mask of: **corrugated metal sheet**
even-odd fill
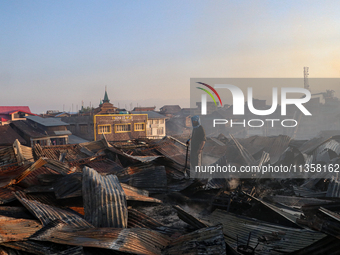
[[[82,218],[82,217],[71,210],[58,208],[50,205],[44,204],[40,202],[33,200],[29,200],[26,195],[22,192],[16,192],[16,196],[19,201],[37,218],[41,221],[43,225],[47,225],[50,222],[56,220],[60,220],[66,224],[71,225],[78,228],[86,228],[93,227],[92,225]]]
[[[40,188],[42,183],[40,181],[41,175],[59,175],[59,172],[56,172],[45,165],[37,169],[32,172],[31,172],[20,182],[20,186],[25,187],[30,187],[34,186],[38,187],[39,184]]]
[[[13,218],[22,219],[34,219],[34,218],[25,207],[11,206],[0,206],[0,215]]]
[[[162,156],[133,156],[126,153],[123,153],[126,157],[131,158],[138,161],[142,163],[146,163],[151,162],[157,159],[157,158],[164,157]]]
[[[29,240],[25,241],[11,242],[1,244],[4,246],[9,247],[16,250],[16,251],[20,251],[29,252],[29,254],[42,255],[49,255],[54,253],[58,254],[60,252],[67,249],[67,246],[63,245],[57,245],[53,243],[45,242],[40,242]],[[19,255],[16,253],[12,254],[10,255]]]
[[[328,162],[323,160],[324,156],[322,155],[325,153],[327,153],[327,157],[329,161],[328,149],[334,152],[338,155],[340,154],[340,143],[332,139],[319,146],[317,148],[314,152],[314,154],[313,154],[316,161],[317,162],[321,161]]]
[[[188,234],[182,236],[171,242],[171,244],[166,249],[163,254],[166,255],[191,254],[202,254],[209,255],[226,254],[226,246],[222,229],[222,225],[216,225],[218,226],[209,227],[200,229]]]
[[[124,252],[136,254],[148,254],[152,255],[161,254],[162,250],[168,245],[169,241],[168,237],[155,231],[142,228],[126,228],[122,229],[116,228],[98,228],[82,230],[76,230],[57,222],[54,225],[47,226],[31,237],[32,240],[48,241],[56,243],[79,246],[104,248]]]
[[[209,138],[217,144],[221,146],[225,146],[225,144],[216,138],[212,137]]]
[[[237,139],[240,144],[252,155],[264,150],[265,151],[269,153],[270,155],[271,164],[273,164],[278,161],[278,160],[280,156],[287,148],[288,147],[291,140],[291,137],[283,135],[279,135],[279,136],[268,137],[258,136],[252,136],[248,138],[242,139]]]
[[[127,217],[128,219],[127,204],[125,194],[116,176],[112,175],[102,176],[92,168],[84,167],[83,171],[82,188],[83,201],[84,203],[85,219],[96,227],[112,227],[121,228],[127,227]]]
[[[106,174],[115,174],[123,169],[123,167],[115,162],[111,160],[103,158],[100,158],[96,159],[85,164],[87,166],[94,169],[99,173],[103,175]]]
[[[197,218],[184,210],[179,206],[176,205],[172,207],[176,210],[179,218],[190,225],[196,229],[204,228],[208,226],[208,225]]]
[[[82,197],[82,173],[72,173],[59,178],[52,184],[54,193],[57,199],[61,199],[78,197]],[[156,203],[162,203],[162,201],[158,199],[149,197],[149,191],[139,189],[123,183],[120,183],[123,189],[126,196],[126,200],[137,201],[149,202]]]
[[[320,231],[328,235],[330,235],[339,239],[340,239],[340,215],[325,208],[321,207],[319,207],[316,211],[315,207],[308,206],[304,206],[303,211],[306,217],[307,223],[310,228]]]
[[[300,207],[306,204],[316,204],[325,203],[329,203],[333,202],[328,200],[324,200],[313,198],[305,198],[292,196],[287,196],[277,195],[273,196],[269,196],[264,198],[275,203],[278,203],[296,208],[302,208]]]
[[[13,186],[5,188],[0,188],[0,204],[5,204],[10,202],[16,200],[16,198],[14,194],[14,192],[21,190],[22,190],[22,188],[18,186]]]
[[[10,185],[14,179],[21,175],[24,172],[32,165],[31,163],[27,163],[21,166],[20,166],[16,164],[6,165],[6,167],[4,166],[0,171],[0,187],[6,187]]]
[[[63,176],[62,176],[54,183],[53,184],[53,188],[55,195],[57,199],[61,199],[75,197],[81,197],[82,195],[82,173],[74,173]]]
[[[138,201],[156,203],[162,203],[162,201],[158,199],[151,197],[149,197],[149,192],[145,190],[138,189],[123,183],[121,183],[121,185],[123,189],[126,196],[126,199],[129,201]]]
[[[339,240],[331,236],[328,236],[316,242],[307,247],[305,247],[302,249],[292,254],[296,255],[338,255],[340,250],[340,244]]]
[[[3,255],[29,255],[31,254],[21,251],[20,251],[7,247],[0,246],[0,254]]]
[[[33,148],[21,145],[19,141],[18,140],[15,140],[14,144],[13,142],[13,148],[17,158],[18,163],[19,162],[24,162],[26,161],[33,162],[33,158],[32,149]]]
[[[327,193],[326,192],[326,197],[339,198],[340,198],[340,182],[335,178],[333,178],[330,182],[328,186]]]
[[[186,145],[175,139],[171,137],[166,137],[159,141],[154,141],[154,145],[155,145],[154,149],[160,153],[183,167],[185,166],[186,154]],[[190,165],[189,159],[188,161],[188,165]]]
[[[129,208],[128,211],[128,227],[131,228],[146,228],[156,230],[160,227],[164,227],[162,226],[164,225],[154,219],[139,211],[135,209],[131,208]]]
[[[256,163],[255,159],[252,156],[248,151],[248,150],[243,147],[238,141],[238,140],[234,138],[232,134],[230,134],[231,139],[233,140],[239,151],[244,161],[248,166],[255,165]]]
[[[167,191],[167,177],[166,172],[164,166],[152,166],[148,168],[144,168],[142,171],[129,175],[127,175],[123,177],[119,177],[120,181],[124,183],[126,183],[134,187],[144,189],[154,193],[163,193]]]
[[[8,147],[1,149],[0,150],[0,166],[7,165],[7,164],[16,163],[17,161],[17,160],[13,147],[11,146],[12,147]]]
[[[37,169],[38,169],[47,163],[44,159],[41,158],[36,161],[29,167],[22,172],[22,173],[11,180],[5,187],[8,186],[20,183],[25,177],[29,175],[29,174]]]
[[[53,255],[81,255],[85,254],[83,248],[84,247],[73,247],[69,249],[67,249],[67,250],[56,253],[50,254]]]
[[[279,254],[297,251],[312,244],[326,236],[323,234],[312,230],[302,229],[290,228],[258,221],[254,219],[233,215],[221,210],[216,210],[210,215],[203,218],[213,224],[223,223],[223,231],[226,241],[232,248],[236,249],[237,245],[237,237],[238,239],[238,243],[243,245],[247,243],[249,237],[249,233],[251,233],[251,237],[248,245],[254,248],[261,239],[260,245],[255,250],[256,254]]]
[[[321,207],[320,206],[319,211],[330,217],[334,220],[340,223],[340,216],[339,214],[326,209],[326,208]],[[340,239],[340,236],[339,237]]]
[[[101,151],[107,148],[111,147],[111,146],[105,139],[101,139],[103,140],[89,142],[87,143],[83,143],[78,145],[80,148],[83,147],[90,151],[94,154],[96,154]]]
[[[58,160],[51,159],[47,159],[45,158],[46,163],[47,161],[46,167],[47,167],[61,174],[68,174],[73,172],[73,169],[66,163],[61,162]]]
[[[0,243],[15,241],[21,241],[26,239],[40,229],[42,226],[39,222],[35,220],[21,219],[17,219],[9,217],[4,216],[0,216]]]
[[[219,178],[211,178],[207,183],[207,184],[202,187],[204,190],[219,189],[225,189],[227,188],[229,184],[227,179]]]
[[[300,147],[298,148],[301,153],[309,154],[315,150],[318,147],[324,143],[330,140],[332,138],[330,137],[316,137],[306,142]]]
[[[301,187],[293,186],[294,192],[296,196],[304,197],[309,198],[321,198],[325,197],[327,192],[325,191],[315,191],[305,187]]]
[[[42,147],[38,144],[36,144],[33,149],[33,154],[35,158],[36,159],[41,157],[45,157],[49,159],[53,159],[59,161],[60,155],[64,153],[65,153],[65,161],[68,162],[72,162],[72,161],[88,157],[88,156],[80,151],[81,146],[72,144],[64,145],[60,145],[46,146]]]

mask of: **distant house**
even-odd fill
[[[59,113],[53,117],[59,118],[64,117],[69,117],[73,115],[70,113],[64,112],[60,112],[62,113]]]
[[[57,118],[43,118],[39,116],[28,116],[26,120],[22,120],[16,121],[11,123],[11,127],[22,137],[24,138],[28,145],[32,147],[36,144],[39,144],[43,146],[56,145],[61,145],[68,144],[68,136],[72,134],[66,127],[70,124],[63,122]]]
[[[25,120],[26,118],[26,116],[33,116],[36,114],[31,113],[30,108],[27,106],[0,106],[0,126],[3,125],[9,124],[14,121],[21,120]]]
[[[153,111],[143,111],[145,112],[139,111],[134,111],[131,113],[136,114],[147,114],[148,118],[148,120],[146,128],[146,134],[147,138],[152,139],[160,139],[166,136],[166,121],[167,117],[163,115]]]
[[[164,106],[160,108],[160,113],[165,115],[169,117],[172,117],[181,111],[181,107],[178,105],[164,105]]]

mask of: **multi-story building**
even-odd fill
[[[69,123],[68,129],[75,135],[90,141],[102,139],[103,134],[108,141],[121,141],[139,138],[143,138],[147,137],[148,114],[139,112],[135,114],[132,114],[114,107],[110,101],[106,90],[105,93],[104,98],[99,107],[93,110],[90,115],[83,115],[60,118],[65,122]]]
[[[168,118],[163,115],[153,111],[134,111],[131,113],[136,114],[147,114],[148,118],[146,129],[146,137],[150,139],[160,139],[166,136],[166,119]]]
[[[103,133],[108,141],[120,141],[125,140],[136,139],[142,137],[146,137],[146,129],[148,118],[148,114],[99,114],[94,116],[94,141],[102,139]]]

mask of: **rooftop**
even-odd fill
[[[29,107],[27,106],[0,106],[0,113],[5,114],[14,113],[12,112],[20,111],[28,113],[31,113],[32,114]]]
[[[55,118],[44,118],[37,116],[27,116],[26,118],[29,120],[33,121],[44,126],[50,126],[48,127],[57,126],[68,126],[69,124],[60,120],[61,119]]]
[[[163,115],[153,111],[133,111],[130,113],[135,114],[148,114],[148,119],[166,119],[167,117]]]

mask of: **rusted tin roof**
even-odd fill
[[[139,211],[135,209],[131,208],[129,208],[128,211],[128,227],[131,228],[146,228],[156,230],[160,227],[164,227],[162,226],[164,225],[154,219]]]
[[[166,192],[167,188],[167,179],[166,172],[164,166],[150,166],[152,167],[142,169],[142,171],[129,175],[124,176],[119,178],[121,182],[126,183],[134,187],[144,189],[154,193],[161,193]]]
[[[196,229],[200,229],[203,228],[208,227],[208,225],[196,217],[187,212],[180,207],[181,206],[176,205],[174,206],[173,206],[176,210],[179,218],[190,225]]]
[[[222,254],[226,254],[226,246],[222,229],[222,224],[216,226],[203,228],[182,236],[171,242],[169,246],[168,246],[163,254],[166,255],[189,254],[202,254],[209,255]]]
[[[25,240],[30,236],[40,229],[42,226],[39,222],[35,220],[23,219],[17,219],[9,217],[4,216],[0,216],[0,243]]]
[[[68,249],[69,246],[63,245],[57,245],[53,243],[47,242],[40,242],[31,240],[27,240],[25,241],[18,241],[14,242],[2,243],[1,245],[12,248],[14,250],[13,253],[8,254],[11,255],[24,255],[28,254],[43,255],[56,253],[58,254],[63,251],[67,249]]]
[[[149,192],[145,190],[138,189],[126,184],[122,183],[121,184],[121,185],[123,189],[126,196],[126,199],[129,201],[138,201],[156,203],[162,203],[162,201],[158,199],[151,197],[149,197]]]
[[[14,192],[24,189],[18,186],[10,186],[12,187],[0,188],[0,204],[5,204],[10,202],[16,200],[16,198],[14,194]]]
[[[249,246],[253,248],[260,242],[261,246],[256,249],[256,254],[279,254],[297,251],[312,244],[326,236],[322,233],[306,229],[289,228],[278,225],[272,224],[241,216],[234,215],[218,209],[210,215],[203,218],[213,224],[223,223],[223,231],[227,243],[236,250],[237,246],[237,240],[238,238],[238,243],[244,245],[249,241]],[[252,236],[249,238],[249,232]]]
[[[66,209],[62,209],[33,200],[29,200],[26,195],[22,192],[18,191],[16,194],[17,199],[37,218],[40,220],[43,225],[47,225],[50,222],[56,220],[60,220],[66,224],[74,226],[78,228],[89,228],[93,226],[73,211]]]
[[[31,237],[32,240],[47,241],[57,243],[77,246],[105,248],[117,251],[126,252],[136,254],[148,254],[152,255],[161,254],[162,250],[169,244],[169,237],[152,230],[141,228],[95,228],[83,230],[77,230],[60,222],[51,223],[51,224],[43,228]]]
[[[124,191],[121,186],[117,177],[113,175],[102,176],[92,168],[84,167],[83,171],[82,186],[82,193],[84,205],[85,219],[96,227],[108,227],[123,228],[127,227],[127,220],[128,216],[126,199]]]

